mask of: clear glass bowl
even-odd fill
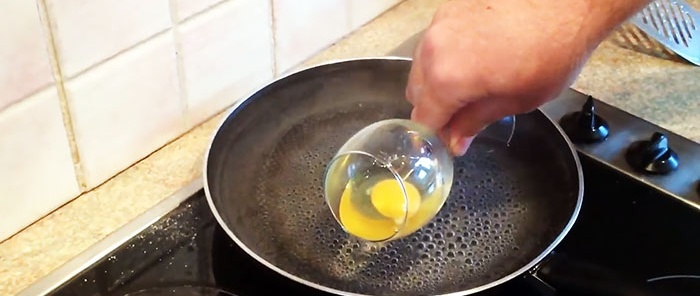
[[[432,131],[414,121],[403,119],[388,119],[369,125],[350,138],[339,150],[328,165],[324,181],[325,199],[336,220],[346,232],[364,240],[376,242],[385,242],[405,237],[427,224],[441,209],[449,195],[453,180],[453,160],[449,151]]]

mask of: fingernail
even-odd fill
[[[450,148],[455,156],[463,156],[466,152],[468,144],[468,138],[464,137],[455,137],[451,139],[451,141]]]

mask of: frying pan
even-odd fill
[[[383,244],[368,243],[346,234],[335,221],[324,201],[322,180],[325,166],[340,146],[357,131],[374,122],[390,118],[409,118],[412,106],[403,97],[412,60],[404,58],[383,57],[343,60],[311,67],[283,77],[256,91],[233,107],[214,135],[205,159],[204,177],[207,200],[219,224],[236,244],[257,261],[287,278],[326,292],[343,295],[464,295],[476,293],[498,285],[536,268],[565,236],[574,223],[582,204],[583,188],[581,165],[572,144],[557,125],[539,110],[517,116],[515,132],[509,145],[478,135],[467,154],[455,159],[455,179],[448,201],[438,214],[426,227],[403,239]]]

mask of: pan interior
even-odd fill
[[[377,295],[435,295],[464,291],[491,283],[515,272],[538,257],[559,235],[570,220],[578,198],[578,175],[575,162],[565,141],[550,121],[538,111],[518,116],[515,136],[510,145],[479,136],[467,154],[455,160],[455,181],[449,198],[442,210],[426,227],[403,239],[385,244],[367,243],[346,234],[337,224],[324,201],[322,180],[326,164],[347,139],[368,124],[387,118],[408,118],[411,106],[403,99],[405,83],[410,65],[409,61],[376,59],[346,62],[314,68],[280,80],[260,91],[231,113],[214,139],[209,155],[206,180],[212,202],[224,225],[244,246],[267,262],[300,279],[344,292]]]

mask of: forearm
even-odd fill
[[[465,33],[473,40],[482,40],[486,42],[492,42],[494,38],[505,40],[516,40],[525,32],[533,42],[540,43],[542,48],[566,48],[579,52],[572,52],[573,55],[586,56],[591,52],[617,27],[645,6],[652,0],[454,0],[447,3],[439,10],[433,23],[435,25],[443,20],[447,21],[462,18],[473,24],[476,28]]]
[[[589,17],[592,21],[591,33],[596,42],[600,42],[610,33],[621,24],[647,5],[653,1],[649,0],[584,0],[589,8]]]
[[[507,32],[507,28],[526,27],[535,35],[541,34],[550,37],[556,36],[564,39],[573,38],[586,38],[596,45],[622,23],[651,2],[651,0],[455,0],[447,2],[444,8],[438,11],[445,19],[449,19],[448,15],[462,16],[467,14],[475,24],[486,23],[492,23],[490,18],[496,16],[502,18],[497,22],[504,27],[502,31]],[[495,38],[500,36],[491,36]]]

